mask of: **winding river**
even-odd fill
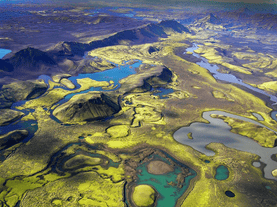
[[[205,58],[194,52],[198,47],[196,43],[194,43],[192,47],[186,49],[186,52],[192,52],[192,55],[200,59],[201,61],[195,63],[202,67],[206,69],[211,73],[212,73],[214,78],[218,80],[227,81],[225,82],[234,83],[243,86],[251,90],[259,93],[265,95],[270,98],[271,101],[275,103],[273,105],[277,104],[277,97],[273,95],[271,95],[260,89],[254,87],[243,82],[242,80],[231,74],[229,74],[221,73],[217,71],[220,68],[216,65],[211,65],[206,58]],[[277,121],[276,115],[275,117],[272,117],[273,119]]]

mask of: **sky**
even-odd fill
[[[183,2],[190,3],[197,3],[204,2],[208,3],[215,2],[220,2],[237,3],[241,2],[244,3],[248,3],[259,4],[263,3],[270,4],[277,4],[277,0],[136,0],[134,1],[138,3],[141,2],[164,3],[170,3],[170,2],[174,3],[178,2],[179,3]],[[0,2],[19,2],[19,1],[23,3],[26,2],[32,2],[32,1],[37,3],[41,2],[45,3],[46,2],[50,2],[50,0],[49,1],[45,0],[4,0],[0,0]],[[94,0],[53,0],[51,1],[64,2],[90,2]],[[112,0],[108,0],[108,1],[128,2],[129,0]],[[131,2],[135,0],[131,0]]]

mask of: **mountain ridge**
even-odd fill
[[[148,43],[156,41],[160,38],[164,38],[168,36],[168,32],[172,31],[177,33],[186,32],[190,33],[189,29],[181,24],[174,20],[163,20],[157,24],[151,23],[143,27],[134,29],[126,30],[117,33],[109,37],[102,40],[93,41],[87,44],[83,43],[73,42],[62,42],[58,45],[52,50],[53,53],[59,56],[67,55],[71,56],[76,55],[83,56],[85,51],[87,51],[102,47],[109,46],[117,45],[124,41],[129,42],[133,44]]]

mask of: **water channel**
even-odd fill
[[[234,83],[245,87],[251,90],[261,94],[265,95],[270,98],[271,101],[274,102],[274,105],[277,104],[277,97],[273,95],[271,95],[260,89],[254,87],[243,82],[242,80],[231,74],[229,74],[221,73],[217,71],[220,68],[216,65],[211,65],[206,58],[205,58],[194,52],[197,48],[198,50],[198,46],[195,42],[192,47],[186,49],[186,52],[191,52],[193,56],[194,56],[200,59],[201,61],[195,63],[202,67],[206,69],[211,73],[212,73],[214,78],[218,80],[225,81],[230,83]],[[275,117],[274,115],[273,119],[277,121],[276,115]]]
[[[246,121],[266,128],[276,133],[277,132],[254,120],[221,111],[208,111],[203,113],[203,118],[210,122],[209,124],[203,123],[198,122],[194,123],[187,127],[183,127],[176,131],[173,136],[175,140],[183,144],[191,146],[195,149],[209,156],[216,154],[214,152],[205,148],[205,146],[212,142],[218,142],[224,144],[225,146],[239,150],[248,152],[259,155],[262,158],[259,160],[267,165],[264,169],[264,174],[265,178],[272,179],[277,179],[272,176],[271,171],[277,168],[277,163],[270,158],[272,154],[276,153],[276,148],[266,148],[261,146],[255,141],[243,136],[230,132],[231,127],[222,120],[220,119],[213,118],[209,115],[214,114],[221,115]],[[268,94],[262,90],[253,87],[247,84],[243,83],[241,79],[238,78],[231,74],[223,74],[217,71],[219,68],[215,65],[211,65],[208,60],[193,52],[198,48],[197,44],[193,44],[193,46],[185,50],[188,52],[192,52],[192,55],[202,60],[196,63],[200,66],[208,70],[212,73],[214,78],[228,82],[238,84],[246,87],[254,91],[265,95],[269,97],[271,101],[277,103],[277,99],[275,96]],[[277,112],[272,112],[272,118],[276,120],[276,116]],[[255,114],[257,119],[261,121],[262,117],[258,116],[260,114]],[[194,138],[189,140],[188,135],[189,133],[193,133],[190,135]],[[260,166],[256,163],[255,161],[255,166]]]

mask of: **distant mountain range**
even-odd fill
[[[170,32],[175,32],[179,33],[186,32],[190,32],[188,28],[185,27],[181,24],[176,21],[172,20],[166,20],[156,24],[152,23],[140,28],[128,30],[116,33],[116,34],[102,40],[94,41],[87,44],[75,42],[62,42],[57,45],[53,48],[51,52],[58,56],[69,55],[76,55],[83,56],[85,51],[87,51],[102,47],[118,45],[124,42],[128,42],[132,44],[137,44],[148,43],[157,41],[160,37],[167,37]]]
[[[190,26],[199,27],[201,27],[205,29],[215,29],[213,28],[217,25],[221,25],[224,29],[225,26],[225,28],[242,25],[242,26],[246,26],[246,24],[248,28],[255,28],[259,30],[260,31],[265,30],[273,32],[277,32],[277,15],[272,14],[268,13],[259,13],[252,11],[247,8],[243,8],[233,11],[223,11],[209,14],[203,18],[194,21]]]
[[[73,56],[84,56],[84,52],[103,47],[124,44],[137,44],[148,43],[158,41],[159,38],[163,38],[167,37],[172,33],[180,33],[185,32],[190,33],[189,29],[185,27],[181,24],[174,20],[166,20],[159,23],[152,23],[136,29],[126,30],[117,33],[109,37],[102,40],[93,41],[87,44],[83,43],[75,42],[63,42],[59,43],[52,48],[46,52],[33,48],[29,47],[25,49],[21,50],[14,54],[10,59],[0,60],[0,70],[7,72],[12,72],[16,73],[17,71],[21,73],[25,71],[29,71],[40,72],[43,74],[48,71],[48,69],[57,67],[64,59],[69,58],[74,59]]]

